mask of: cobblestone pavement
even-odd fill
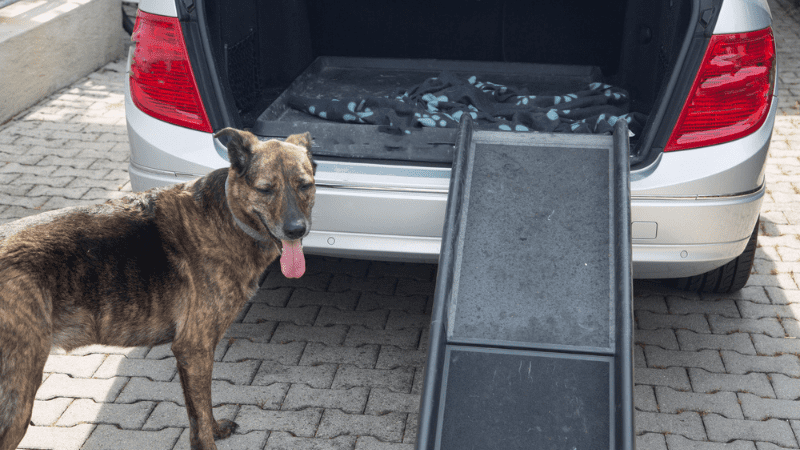
[[[295,282],[271,272],[255,299],[247,304],[217,350],[212,394],[217,418],[235,419],[241,427],[235,435],[218,443],[220,449],[314,449],[407,450],[414,446],[436,266],[308,257],[308,274]],[[769,187],[762,210],[762,225],[756,264],[748,287],[731,296],[694,296],[668,291],[656,284],[635,283],[636,344],[635,394],[637,439],[639,449],[766,450],[800,447],[800,243],[800,24],[772,1],[780,58],[780,104],[767,171]],[[128,151],[123,108],[123,61],[113,63],[53,95],[0,128],[0,222],[65,206],[117,197],[130,190],[127,172]],[[188,425],[174,359],[168,346],[123,349],[93,345],[67,354],[54,350],[45,367],[45,378],[38,392],[31,426],[20,449],[188,449]]]

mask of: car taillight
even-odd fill
[[[130,87],[132,100],[139,109],[151,116],[166,122],[200,131],[211,132],[211,127],[200,97],[185,45],[180,24],[177,18],[160,16],[139,11],[131,39],[134,45],[130,74]]]
[[[713,35],[711,39],[699,71],[676,125],[664,151],[680,150],[723,143],[737,139],[750,134],[762,125],[766,119],[774,90],[776,64],[774,40],[771,28],[745,33]]]

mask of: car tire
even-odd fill
[[[689,292],[706,293],[729,293],[737,291],[744,287],[748,281],[753,264],[756,250],[760,218],[758,219],[743,254],[719,268],[696,276],[669,280],[668,284],[672,287]]]

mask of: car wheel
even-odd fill
[[[681,290],[693,292],[716,293],[729,293],[737,291],[744,287],[748,281],[755,256],[760,219],[757,222],[745,249],[741,255],[721,267],[697,276],[668,280],[667,284]]]

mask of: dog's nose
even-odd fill
[[[291,240],[297,239],[301,237],[305,234],[306,228],[305,221],[301,219],[296,219],[284,223],[283,231],[287,238]]]

